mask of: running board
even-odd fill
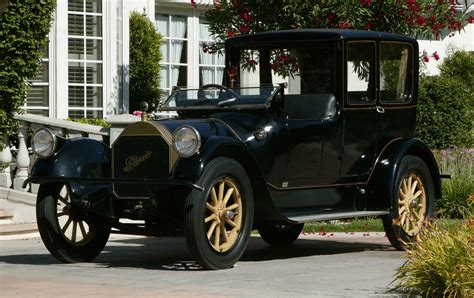
[[[289,220],[294,221],[300,223],[316,221],[322,221],[342,219],[362,217],[387,215],[390,211],[359,211],[343,212],[320,214],[303,214],[300,212],[294,212],[288,211],[290,212],[283,212],[284,216],[286,216]]]

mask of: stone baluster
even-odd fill
[[[28,171],[30,163],[29,153],[27,148],[25,139],[28,135],[28,127],[23,122],[19,130],[18,136],[19,142],[19,146],[16,160],[17,170],[16,176],[14,180],[14,189],[24,191],[28,191],[30,187],[22,188],[23,183],[28,177]]]
[[[12,161],[12,156],[10,147],[8,143],[8,139],[4,137],[4,142],[0,141],[0,150],[1,148],[0,155],[0,187],[10,188],[12,184],[10,169],[10,165]]]

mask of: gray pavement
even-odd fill
[[[202,270],[191,258],[183,238],[150,238],[127,236],[112,236],[102,254],[92,263],[60,264],[49,254],[36,234],[11,237],[0,237],[0,297],[23,296],[38,296],[59,297],[72,296],[101,297],[105,296],[204,297],[210,296],[225,297],[247,297],[262,296],[266,297],[347,296],[393,296],[389,291],[394,272],[404,261],[403,253],[392,249],[384,233],[356,234],[335,233],[335,236],[303,235],[290,247],[280,248],[267,246],[257,235],[252,236],[244,256],[232,269],[213,271]]]

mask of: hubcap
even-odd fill
[[[231,177],[222,177],[212,186],[206,202],[206,209],[204,222],[207,230],[207,238],[212,248],[218,252],[225,252],[232,248],[235,243],[236,243],[241,230],[243,210],[241,196],[236,183]]]
[[[409,236],[413,236],[417,234],[421,228],[425,219],[427,205],[425,188],[420,177],[415,173],[413,172],[406,175],[401,183],[398,195],[398,205],[399,223],[401,227]]]
[[[61,192],[57,195],[56,199],[56,215],[59,228],[65,240],[71,243],[76,245],[80,245],[84,244],[91,238],[92,234],[89,226],[86,221],[80,218],[80,216],[74,212],[74,208],[71,204],[70,196],[64,187]]]

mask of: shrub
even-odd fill
[[[56,0],[45,0],[41,1],[31,0],[25,0],[21,1],[8,1],[4,13],[0,15],[0,126],[0,136],[12,136],[16,131],[16,122],[9,116],[11,112],[16,111],[23,105],[26,98],[27,84],[27,79],[33,77],[39,69],[39,62],[44,48],[47,42],[47,36],[49,32],[52,19],[52,13],[56,5]]]
[[[439,165],[440,173],[451,174],[451,179],[442,179],[442,198],[436,201],[436,212],[438,217],[445,218],[468,218],[474,215],[474,203],[471,198],[474,193],[474,149],[463,149],[449,148],[451,149],[438,151],[434,153]]]
[[[463,222],[450,228],[442,228],[436,225],[428,228],[423,228],[421,235],[417,241],[409,244],[406,253],[408,260],[396,271],[396,289],[400,291],[419,294],[428,297],[439,297],[443,296],[454,297],[474,297],[474,280],[473,276],[474,268],[474,223],[472,220]]]
[[[106,122],[106,120],[102,119],[83,118],[75,119],[67,118],[66,120],[75,122],[83,124],[87,124],[105,127],[105,128],[109,128],[111,127],[110,123]]]
[[[468,52],[464,51],[456,51],[446,58],[440,66],[441,76],[446,77],[451,77],[461,82],[470,89],[471,95],[471,105],[474,105],[474,96],[472,96],[472,92],[474,92],[474,55],[472,55]]]
[[[421,77],[419,87],[419,102],[417,112],[417,119],[416,136],[422,140],[432,149],[444,149],[452,145],[469,148],[473,143],[472,137],[470,133],[472,124],[469,114],[469,101],[472,95],[467,87],[462,83],[453,78],[436,76],[430,77]]]
[[[130,92],[129,111],[132,112],[136,110],[140,110],[140,103],[144,101],[148,102],[151,110],[156,110],[158,106],[161,93],[160,88],[160,67],[159,63],[162,57],[160,48],[161,46],[161,36],[156,30],[151,21],[143,14],[137,12],[133,12],[130,17]]]

